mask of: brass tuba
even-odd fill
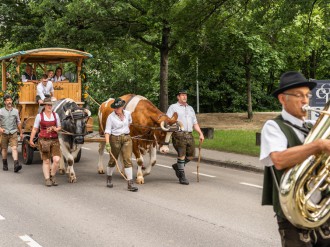
[[[330,156],[324,152],[319,154],[310,156],[301,163],[287,170],[282,177],[279,188],[279,196],[281,207],[285,215],[290,222],[297,227],[309,229],[318,227],[325,223],[330,216]],[[306,138],[304,144],[310,143],[318,139],[325,139],[330,138],[330,101],[328,101],[322,112],[320,110],[320,115],[316,123]],[[308,106],[304,106],[302,110],[311,110]]]

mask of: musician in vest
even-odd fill
[[[21,123],[19,116],[18,110],[12,107],[12,99],[11,95],[7,94],[3,98],[4,104],[6,106],[0,109],[0,126],[1,142],[3,165],[3,170],[8,171],[7,153],[8,149],[8,145],[10,145],[12,151],[12,155],[14,162],[14,172],[17,172],[22,169],[22,165],[18,162],[18,153],[17,149],[18,143],[18,139],[17,130],[20,134],[20,138],[22,141],[23,137]]]
[[[325,140],[319,139],[310,143],[302,145],[309,131],[311,123],[305,119],[307,114],[302,108],[304,105],[308,104],[311,97],[311,90],[316,86],[316,82],[307,80],[300,72],[290,71],[285,73],[281,76],[279,88],[271,94],[278,99],[282,106],[282,110],[281,115],[272,120],[268,120],[262,128],[261,137],[260,161],[265,165],[262,205],[272,205],[275,212],[282,245],[286,247],[317,246],[323,247],[330,246],[330,232],[329,223],[325,223],[321,227],[311,230],[305,229],[301,229],[295,226],[285,217],[280,204],[278,187],[285,170],[291,168],[307,159],[311,155],[323,152],[330,154],[330,140]],[[312,200],[320,200],[320,193],[313,193]]]
[[[177,159],[177,163],[173,164],[172,167],[175,171],[175,173],[179,180],[179,183],[185,185],[189,185],[189,182],[185,175],[184,168],[187,163],[194,158],[195,154],[195,145],[194,138],[192,134],[193,130],[197,131],[199,135],[199,140],[201,144],[204,140],[204,136],[198,124],[194,109],[187,103],[187,90],[182,90],[177,93],[177,103],[170,105],[166,113],[170,118],[176,111],[178,115],[178,120],[182,123],[184,127],[184,131],[174,132],[172,135],[172,142],[175,149],[178,155]]]
[[[125,169],[125,174],[128,181],[128,191],[137,192],[138,188],[134,186],[133,177],[132,160],[131,162],[132,150],[132,139],[131,139],[129,126],[132,122],[131,112],[123,109],[126,102],[120,98],[116,98],[114,102],[110,105],[114,110],[108,117],[106,122],[105,135],[106,145],[105,147],[108,153],[113,153],[114,159],[110,154],[110,158],[107,169],[107,187],[111,188],[113,187],[112,180],[112,176],[115,169],[116,161],[114,160],[118,158],[121,153]]]
[[[55,177],[58,167],[60,159],[61,154],[60,150],[60,146],[57,132],[61,130],[61,126],[60,119],[58,114],[52,111],[52,102],[50,98],[45,98],[42,104],[45,108],[36,116],[33,128],[31,134],[29,142],[32,147],[35,147],[34,140],[37,132],[39,131],[38,140],[39,149],[43,163],[42,169],[45,180],[45,185],[49,187],[50,186],[57,186],[58,184]],[[52,158],[53,162],[51,165],[51,159]]]

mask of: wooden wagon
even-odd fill
[[[39,80],[43,74],[46,74],[49,69],[55,70],[56,66],[64,69],[66,67],[75,68],[68,74],[69,79],[59,82],[54,82],[54,96],[56,99],[71,98],[80,106],[84,105],[82,93],[82,78],[81,73],[84,60],[93,57],[89,53],[71,49],[63,48],[43,48],[17,52],[4,56],[0,57],[2,68],[1,74],[2,76],[2,94],[9,93],[14,97],[22,125],[24,137],[22,141],[22,148],[23,162],[26,164],[31,164],[33,159],[33,152],[36,150],[29,145],[29,140],[35,118],[38,112],[39,106],[36,100],[37,88],[37,83],[33,82],[22,82],[21,77],[26,65],[31,65],[34,73]],[[92,131],[92,117],[88,124],[88,131]]]

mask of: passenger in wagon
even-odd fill
[[[42,77],[41,81],[37,86],[37,92],[36,101],[40,104],[42,104],[45,98],[49,97],[53,97],[54,96],[54,92],[53,83],[50,81],[49,80],[47,75],[45,73]],[[53,100],[55,100],[54,98]]]
[[[132,160],[131,162],[132,150],[132,139],[131,139],[129,126],[132,122],[131,112],[123,109],[126,102],[120,98],[118,98],[110,105],[114,110],[107,118],[105,131],[106,147],[107,152],[113,154],[114,158],[110,154],[110,160],[108,164],[107,171],[107,187],[111,188],[113,187],[112,180],[112,175],[115,169],[116,160],[121,153],[125,169],[125,174],[127,178],[128,184],[128,190],[134,192],[138,191],[138,188],[134,186],[133,177]]]
[[[49,70],[47,71],[48,79],[48,80],[53,82],[54,80],[54,71],[53,70]]]
[[[62,74],[62,68],[58,67],[57,67],[55,71],[54,82],[58,82],[66,80],[66,76],[65,78]]]
[[[58,114],[52,111],[52,105],[53,103],[50,98],[46,98],[42,104],[45,108],[36,116],[33,128],[31,133],[29,142],[30,146],[35,147],[34,140],[36,134],[39,130],[39,136],[38,141],[40,154],[43,161],[43,165],[42,168],[45,180],[45,185],[49,187],[50,186],[57,186],[58,184],[55,178],[59,164],[60,158],[61,156],[60,145],[58,137],[58,133],[61,129],[61,124],[60,119]],[[51,157],[54,163],[51,166]]]
[[[32,82],[36,83],[38,82],[35,74],[33,74],[33,70],[31,65],[27,64],[25,68],[25,71],[22,76],[22,82]]]

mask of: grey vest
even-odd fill
[[[4,107],[0,109],[0,127],[4,129],[4,133],[7,134],[12,134],[17,132],[17,124],[19,121],[19,114],[17,109],[13,108],[11,109],[13,110],[9,111]]]

